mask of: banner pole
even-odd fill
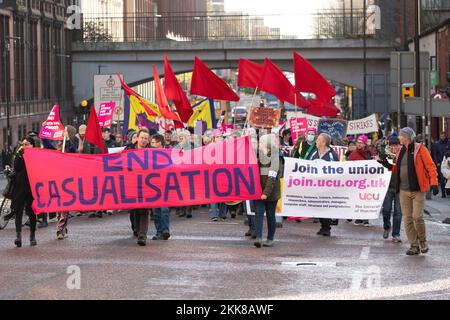
[[[248,107],[247,109],[247,117],[246,121],[244,125],[244,132],[247,128],[250,114]],[[253,95],[252,98],[250,106],[250,108],[252,107],[254,100],[255,97],[258,90],[258,87],[256,87]]]
[[[67,125],[64,130],[63,141],[62,153],[66,152],[65,151],[66,139],[67,129]]]

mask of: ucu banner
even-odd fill
[[[33,208],[37,214],[43,212],[117,210],[192,205],[242,200],[251,200],[260,199],[261,193],[260,174],[255,153],[249,137],[228,140],[188,151],[177,150],[153,149],[129,150],[118,154],[102,155],[69,154],[43,149],[26,149],[24,155],[31,188],[34,197]]]
[[[381,211],[382,205],[390,183],[391,173],[375,160],[363,161],[327,162],[320,160],[310,161],[291,158],[285,158],[282,214],[286,216],[299,217],[309,217],[343,219],[376,219]]]

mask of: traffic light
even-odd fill
[[[409,97],[414,97],[414,84],[403,84],[402,87],[402,99],[403,103],[406,103],[406,98]]]

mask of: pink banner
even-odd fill
[[[295,142],[300,134],[306,134],[308,129],[308,122],[306,118],[291,118],[290,120],[290,124],[292,139]]]
[[[232,139],[187,151],[175,149],[150,149],[130,150],[117,154],[103,155],[71,154],[36,148],[26,149],[24,156],[31,188],[34,197],[33,208],[37,214],[43,212],[89,211],[110,210],[125,210],[129,209],[196,205],[201,204],[260,199],[262,193],[257,159],[249,138]]]
[[[43,124],[39,134],[39,137],[43,139],[54,140],[63,140],[64,132],[64,127],[60,121],[59,110],[59,105],[54,105],[47,119]]]
[[[109,128],[112,124],[113,113],[115,108],[116,104],[115,102],[108,102],[106,103],[101,103],[100,106],[99,110],[98,119],[100,127],[107,127]]]

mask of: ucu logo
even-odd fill
[[[359,196],[360,200],[371,201],[375,201],[380,200],[380,194],[368,193],[360,193]]]

